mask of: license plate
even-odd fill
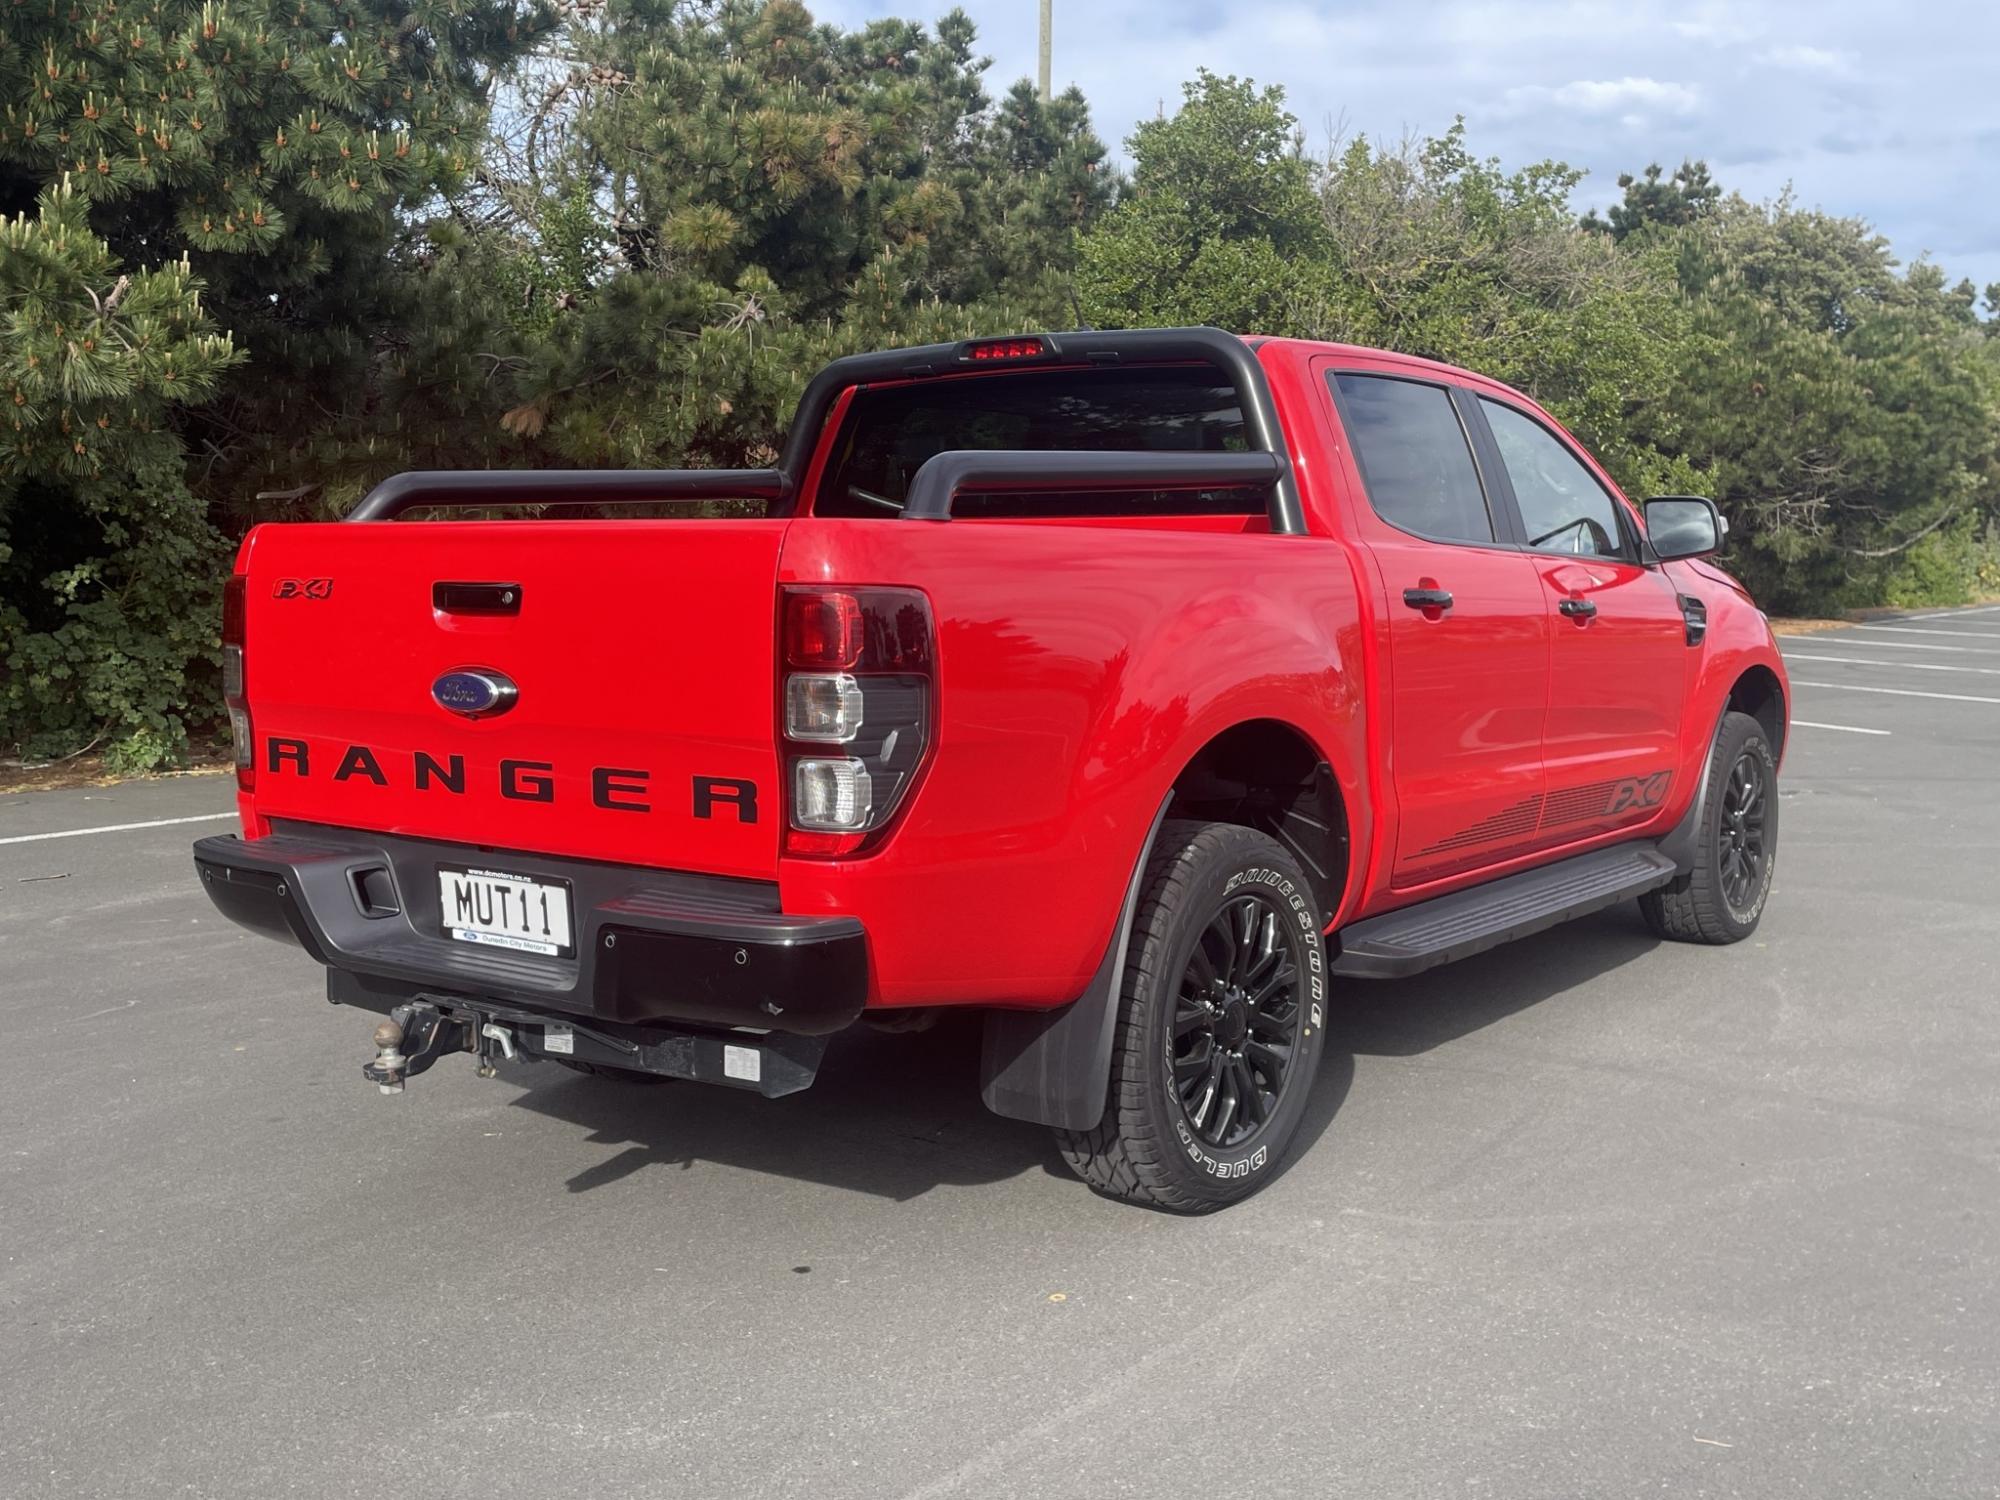
[[[443,931],[457,941],[567,958],[573,954],[569,885],[489,870],[439,866],[438,870]]]

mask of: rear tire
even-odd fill
[[[1776,756],[1760,723],[1749,715],[1731,711],[1724,716],[1707,773],[1708,780],[1692,870],[1666,888],[1640,897],[1641,910],[1655,933],[1670,940],[1717,945],[1739,942],[1756,930],[1770,893],[1775,869],[1779,814]]]
[[[1325,967],[1320,918],[1308,880],[1280,844],[1239,825],[1172,820],[1163,824],[1147,865],[1122,981],[1106,1110],[1095,1129],[1056,1132],[1064,1159],[1091,1187],[1108,1196],[1179,1213],[1207,1213],[1249,1196],[1268,1180],[1295,1134],[1305,1110],[1323,1047]]]

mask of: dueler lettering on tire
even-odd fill
[[[1121,995],[1111,1083],[1104,1117],[1093,1131],[1058,1133],[1065,1158],[1101,1192],[1179,1212],[1208,1212],[1249,1194],[1283,1157],[1304,1113],[1324,1037],[1326,961],[1310,885],[1285,851],[1265,834],[1237,825],[1170,821],[1163,826],[1147,868]]]
[[[1242,882],[1251,881],[1274,887],[1290,905],[1293,917],[1303,931],[1312,937],[1309,977],[1311,1012],[1307,1023],[1315,1031],[1323,1025],[1324,992],[1324,966],[1323,945],[1319,940],[1318,921],[1306,891],[1289,876],[1275,870],[1253,869],[1232,876],[1225,887],[1225,893],[1235,890]]]

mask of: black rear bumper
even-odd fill
[[[273,836],[253,841],[225,835],[197,841],[193,858],[216,908],[244,927],[299,946],[332,971],[366,983],[329,987],[334,999],[349,999],[358,987],[376,994],[427,994],[484,999],[626,1025],[678,1023],[822,1035],[851,1025],[864,1006],[869,984],[865,932],[852,917],[805,917],[781,913],[774,884],[470,849],[439,842],[302,825],[279,825]],[[558,958],[456,942],[442,935],[436,869],[468,861],[567,883],[573,891],[576,957]]]

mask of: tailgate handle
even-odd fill
[[[436,582],[433,586],[433,606],[437,611],[456,614],[499,615],[519,615],[523,588],[517,583],[487,582]]]

